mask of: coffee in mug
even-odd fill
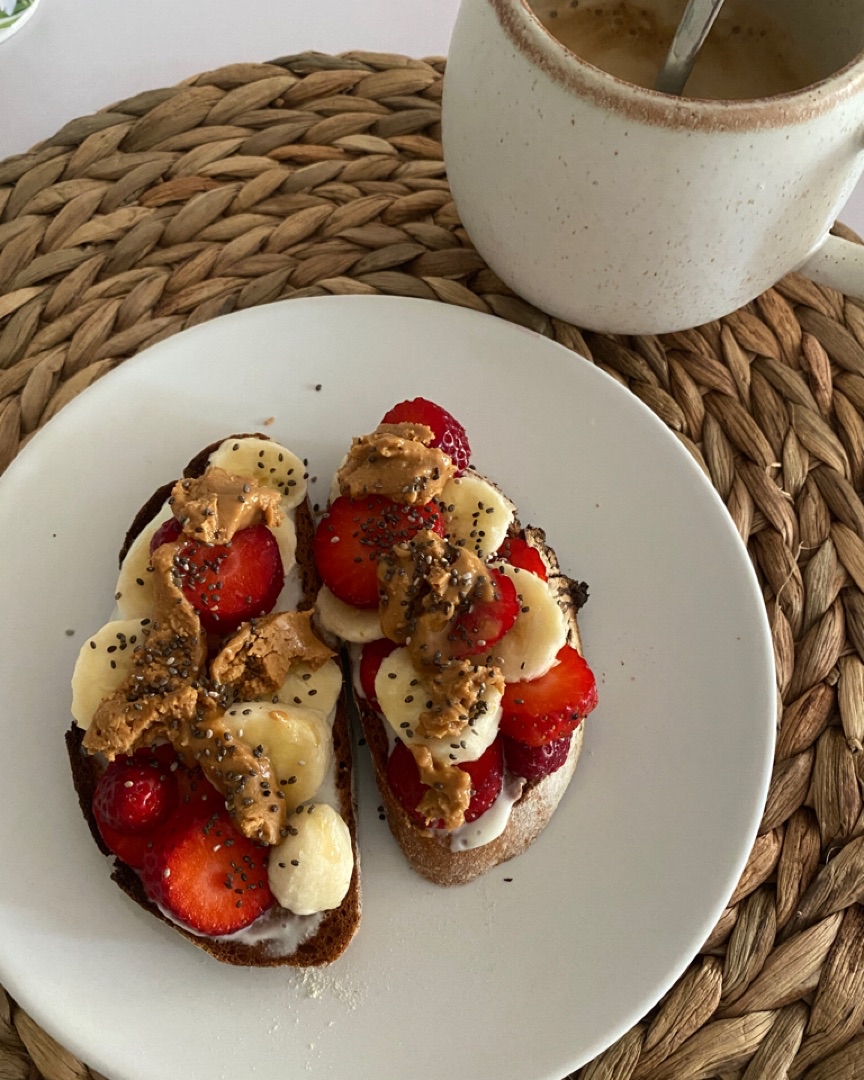
[[[562,44],[580,58],[621,79],[651,89],[668,53],[684,5],[680,0],[535,0],[531,6],[543,26]],[[688,97],[716,99],[744,99],[765,97],[798,90],[817,80],[818,72],[783,27],[751,0],[727,0],[700,51],[683,94]]]
[[[780,50],[787,60],[800,53],[814,76],[807,87],[771,96],[733,99],[728,82],[711,97],[681,97],[656,91],[617,77],[580,57],[549,32],[530,3],[561,20],[570,0],[524,0],[462,0],[451,41],[444,86],[442,125],[445,164],[456,207],[471,240],[487,263],[516,293],[548,313],[589,329],[624,334],[664,333],[709,322],[745,305],[792,270],[864,299],[864,248],[828,234],[864,170],[864,0],[747,0],[791,43]],[[669,2],[679,18],[686,0],[632,0],[631,9]],[[616,0],[579,0],[593,7]]]

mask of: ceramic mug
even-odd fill
[[[792,269],[855,296],[864,297],[864,248],[827,234],[864,170],[864,0],[760,0],[807,56],[819,81],[797,92],[743,101],[678,98],[635,86],[580,59],[550,35],[524,0],[463,0],[453,34],[445,77],[442,125],[445,163],[458,212],[477,250],[507,285],[544,311],[593,330],[637,334],[669,332],[714,320],[749,302]]]

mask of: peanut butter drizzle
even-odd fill
[[[504,677],[498,669],[472,663],[469,659],[453,660],[426,681],[423,688],[428,695],[427,707],[420,715],[415,726],[416,733],[422,737],[435,738],[459,736],[486,705],[483,695],[490,685],[503,695],[504,687]]]
[[[420,780],[429,787],[417,808],[430,825],[442,820],[444,829],[452,830],[462,825],[471,799],[471,778],[467,772],[455,766],[434,761],[429,747],[413,744],[408,747],[415,758],[420,774]]]
[[[135,647],[132,669],[114,692],[102,700],[82,742],[89,752],[102,752],[111,761],[118,754],[129,753],[140,743],[144,734],[154,727],[161,727],[171,718],[190,720],[194,718],[198,702],[198,692],[191,684],[201,673],[206,657],[206,640],[197,615],[177,584],[173,570],[173,559],[183,546],[183,541],[159,547],[150,559],[154,569],[153,591],[156,608],[150,633],[145,641]]]
[[[354,439],[347,458],[337,474],[340,492],[351,497],[375,494],[385,496],[398,503],[425,505],[438,496],[456,471],[449,456],[439,449],[429,445],[433,437],[432,431],[425,424],[399,424],[381,424],[372,434]]]
[[[477,556],[428,530],[420,530],[411,540],[399,543],[385,556],[379,560],[378,573],[381,597],[379,611],[382,629],[385,635],[398,644],[407,644],[414,666],[423,671],[438,672],[449,662],[459,641],[452,626],[458,616],[468,611],[474,602],[494,600],[497,594],[487,569]]]
[[[282,518],[280,507],[281,496],[276,490],[260,484],[253,478],[234,475],[218,467],[210,466],[201,477],[178,480],[174,486],[169,500],[174,516],[180,523],[188,536],[206,543],[224,544],[231,540],[237,531],[263,521],[270,527],[278,527]]]
[[[167,735],[175,749],[185,760],[200,766],[207,779],[226,797],[226,808],[242,832],[249,838],[273,846],[286,835],[287,811],[284,795],[279,786],[279,780],[261,747],[253,747],[236,739],[225,723],[223,710],[213,701],[202,696],[200,709],[194,721],[176,717],[168,726]]]
[[[247,700],[271,694],[282,685],[292,664],[301,659],[315,670],[335,654],[317,638],[311,627],[312,611],[302,612],[293,611],[276,613],[256,619],[244,625],[232,636],[212,662],[210,670],[214,682],[230,689],[236,699]]]

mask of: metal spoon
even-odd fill
[[[690,75],[697,56],[723,4],[723,0],[689,0],[675,34],[663,66],[655,82],[655,90],[676,95],[681,94]]]

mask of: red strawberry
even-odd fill
[[[465,813],[465,822],[472,822],[488,810],[499,794],[503,783],[503,756],[500,738],[496,739],[476,761],[458,763],[457,767],[469,774],[472,782],[470,803]],[[416,823],[422,827],[443,828],[443,821],[429,823],[416,809],[429,787],[420,781],[419,769],[412,753],[401,741],[397,741],[387,765],[387,778],[395,797]]]
[[[404,423],[421,423],[430,428],[434,436],[432,445],[441,449],[450,457],[457,471],[457,475],[461,475],[468,466],[471,452],[465,429],[451,414],[440,406],[426,399],[420,397],[398,403],[386,413],[381,422],[389,424]]]
[[[396,643],[386,638],[381,638],[364,645],[361,654],[359,668],[360,683],[368,705],[380,713],[380,707],[375,692],[375,680],[381,664],[386,657],[397,648]]]
[[[145,857],[166,830],[174,827],[179,820],[206,819],[224,804],[224,799],[203,776],[199,768],[189,770],[180,762],[174,749],[168,743],[157,747],[140,749],[131,757],[119,757],[105,770],[94,795],[93,813],[101,836],[110,852],[137,870],[143,867]],[[119,791],[119,799],[126,807],[126,818],[138,787],[126,788],[122,772],[126,770],[148,770],[169,793],[167,800],[171,807],[166,814],[152,813],[160,798],[146,798],[143,803],[150,813],[150,825],[143,828],[144,815],[132,816],[131,828],[127,828],[121,813],[109,800],[110,790]]]
[[[538,550],[521,537],[507,537],[499,549],[496,557],[512,565],[533,573],[546,581],[548,580],[548,571]]]
[[[176,779],[170,770],[143,760],[119,757],[109,764],[99,780],[94,794],[93,809],[97,822],[126,835],[152,834],[171,814],[178,802],[178,789]]]
[[[356,499],[343,496],[336,499],[319,523],[315,534],[314,553],[317,567],[324,584],[340,599],[349,604],[366,608],[377,607],[379,597],[377,571],[379,557],[389,551],[397,542],[410,539],[420,530],[426,529],[444,535],[443,520],[435,505],[413,506],[398,504],[383,496],[372,495]]]
[[[195,932],[212,936],[230,934],[250,924],[274,903],[268,882],[267,850],[255,844],[235,828],[226,811],[222,809],[205,820],[187,820],[168,830],[146,855],[140,878],[149,898]]]
[[[569,753],[573,734],[568,734],[559,739],[537,747],[532,747],[502,735],[503,748],[505,763],[509,771],[530,781],[536,781],[557,771],[565,762]]]
[[[205,629],[216,634],[224,634],[234,631],[243,622],[272,611],[284,583],[284,571],[278,544],[272,532],[262,523],[238,531],[229,543],[208,545],[191,540],[180,552],[175,561],[184,594],[197,612]],[[163,534],[163,543],[172,539],[171,522],[166,522],[154,536],[154,542]]]
[[[182,530],[180,523],[176,518],[172,517],[162,523],[157,529],[151,538],[149,551],[151,556],[156,549],[164,544],[173,542],[180,537]]]
[[[506,686],[502,701],[503,713],[499,729],[503,734],[529,746],[536,747],[552,742],[570,734],[584,717],[594,709],[597,703],[597,692],[595,679],[584,658],[571,646],[564,646],[557,655],[555,664],[546,674],[528,682],[511,683]]]
[[[489,574],[497,594],[497,599],[486,601],[475,601],[468,611],[458,616],[454,622],[449,635],[453,642],[452,655],[461,658],[482,653],[501,639],[514,624],[520,609],[520,603],[515,586],[511,579],[497,569],[489,568]]]

